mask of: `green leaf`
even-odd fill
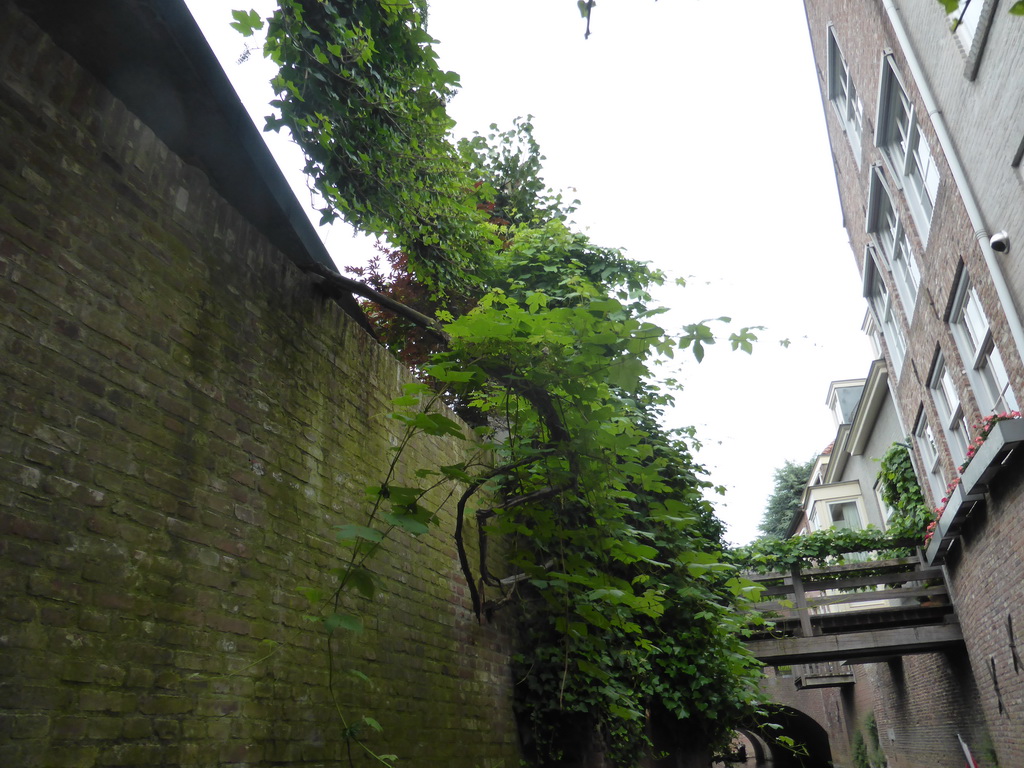
[[[576,661],[579,670],[590,677],[603,681],[607,681],[611,678],[608,672],[587,660],[581,658]]]
[[[297,590],[308,602],[315,605],[320,603],[324,597],[323,591],[314,587],[299,587]]]
[[[465,463],[458,463],[460,464],[448,465],[439,467],[441,474],[450,479],[455,480],[469,484],[475,481],[475,478],[465,471],[466,467]]]
[[[437,413],[418,413],[411,417],[403,414],[395,413],[392,417],[407,424],[411,428],[432,436],[448,436],[460,439],[465,439],[464,428],[461,424],[447,417]]]
[[[357,589],[364,597],[372,599],[376,596],[376,587],[373,575],[367,569],[360,567],[351,567],[347,572],[345,576],[346,583]]]
[[[1018,0],[1009,8],[1009,13],[1015,15],[1024,15],[1024,0]]]
[[[382,541],[384,537],[383,533],[367,526],[356,524],[343,524],[335,527],[336,535],[336,539],[340,541],[354,541],[359,540],[368,541],[376,543]]]
[[[415,395],[406,395],[392,399],[392,405],[401,408],[419,405],[421,401],[419,397]]]
[[[235,20],[229,24],[244,36],[249,37],[253,35],[255,30],[262,29],[264,22],[255,10],[251,10],[247,12],[239,10],[234,10],[230,13]]]
[[[429,526],[419,518],[411,516],[393,513],[383,514],[382,518],[389,523],[415,536],[422,535],[429,532]]]
[[[357,617],[347,614],[332,614],[327,616],[324,622],[326,628],[328,632],[332,632],[337,629],[342,629],[355,632],[360,632],[364,629],[362,623]]]

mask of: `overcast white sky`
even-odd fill
[[[704,0],[602,0],[595,9],[588,41],[574,0],[431,0],[430,25],[444,67],[460,73],[463,87],[450,106],[460,136],[485,131],[492,121],[507,129],[515,116],[533,114],[537,137],[546,156],[545,179],[553,188],[574,189],[582,204],[575,218],[597,244],[619,247],[675,277],[687,277],[687,289],[666,289],[658,299],[674,311],[662,318],[667,328],[726,314],[734,323],[721,328],[723,347],[711,350],[700,366],[688,361],[676,372],[686,384],[669,426],[695,425],[705,445],[698,455],[716,482],[730,489],[716,504],[734,544],[752,539],[772,486],[772,470],[788,459],[805,461],[831,441],[836,430],[824,403],[830,380],[865,376],[872,355],[860,327],[866,307],[842,222],[802,3]],[[267,0],[186,0],[260,128],[268,111],[270,67],[255,54],[247,64],[236,64],[245,42],[228,27],[232,8],[267,12]],[[363,261],[369,246],[338,229],[323,235],[333,257],[342,266]],[[729,351],[724,337],[745,324],[766,326],[752,356]],[[302,166],[295,147],[281,140],[270,143],[287,174]],[[293,183],[304,202],[303,182],[298,176]]]

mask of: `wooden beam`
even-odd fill
[[[887,573],[871,575],[847,577],[833,580],[813,579],[808,579],[806,573],[801,570],[801,576],[805,591],[861,588],[874,585],[908,583],[923,581],[940,580],[944,578],[941,568],[936,567],[912,571]],[[763,597],[788,594],[792,592],[792,587],[786,583],[765,587],[762,593]]]
[[[813,634],[813,629],[798,567],[794,565],[791,571],[796,610],[800,620],[801,630],[804,637],[811,637]]]
[[[833,674],[812,674],[802,675],[795,678],[795,687],[799,690],[848,686],[855,684],[855,678],[854,674],[851,670],[843,673]]]
[[[839,634],[751,641],[746,644],[759,660],[769,665],[786,665],[829,661],[852,660],[869,657],[904,655],[932,652],[962,644],[963,638],[959,624],[934,624],[928,625],[843,633]]]
[[[803,576],[826,576],[831,574],[855,571],[871,570],[876,571],[909,569],[916,565],[920,565],[920,559],[916,557],[861,561],[832,565],[824,567],[803,569],[801,572]],[[784,574],[779,571],[765,574],[749,573],[743,573],[745,578],[756,582],[781,580],[789,578],[789,574]]]

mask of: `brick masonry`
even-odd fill
[[[362,519],[364,487],[383,477],[397,433],[385,415],[409,375],[215,193],[201,172],[176,157],[135,117],[7,3],[0,5],[0,579],[4,597],[0,611],[0,765],[61,767],[137,765],[338,765],[345,755],[344,728],[330,698],[325,637],[304,618],[303,586],[330,587],[338,554],[334,526]],[[353,724],[365,714],[381,722],[383,734],[368,730],[368,744],[413,766],[518,766],[509,669],[510,637],[500,625],[479,626],[471,614],[451,537],[453,520],[446,506],[438,532],[416,539],[398,535],[374,564],[380,587],[374,600],[351,600],[366,630],[340,638],[334,657],[342,710]],[[420,442],[398,470],[408,480],[414,467],[459,459],[462,445]],[[352,668],[368,675],[371,686],[348,674]]]
[[[1024,393],[1024,371],[967,212],[898,42],[879,2],[849,3],[826,0],[804,0],[846,224],[859,269],[864,270],[865,251],[872,238],[865,231],[870,167],[880,165],[901,218],[906,223],[922,276],[920,295],[909,314],[899,301],[895,312],[908,341],[907,358],[892,385],[905,435],[910,433],[922,412],[933,426],[940,422],[927,382],[938,350],[947,361],[969,425],[976,424],[982,415],[952,336],[946,319],[959,271],[965,268],[978,292],[1017,397]],[[959,731],[970,743],[981,766],[1024,766],[1024,665],[1014,670],[1006,619],[1024,626],[1024,525],[1024,466],[1018,456],[989,489],[984,510],[971,514],[948,562],[949,579],[965,638],[965,653],[906,657],[901,663],[873,666],[874,706],[883,747],[893,768],[957,768],[964,763],[954,735]],[[1008,114],[1020,108],[1018,101],[994,98],[1020,70],[1012,64],[1020,56],[1020,28],[999,6],[976,85],[963,78],[964,61],[939,3],[921,1],[896,4],[902,7],[954,135],[960,137],[973,189],[993,223],[1020,233],[1022,186],[1018,172],[1009,165],[1020,122],[994,118],[979,106],[987,99]],[[891,53],[918,115],[918,124],[937,164],[941,180],[927,244],[919,237],[904,199],[873,142],[883,50]],[[857,158],[827,97],[827,26],[834,25],[835,35],[864,104],[865,124],[861,155]],[[959,458],[952,455],[940,429],[935,428],[944,480],[955,477]],[[1020,307],[1020,271],[1015,261],[1003,261],[1009,284]],[[973,141],[980,121],[994,125],[983,141]],[[882,269],[891,297],[899,295],[890,271]],[[941,494],[926,490],[937,506]],[[890,372],[897,371],[887,350]]]

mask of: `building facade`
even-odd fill
[[[900,435],[910,438],[919,479],[930,504],[943,512],[925,556],[946,567],[965,638],[966,655],[913,657],[879,669],[876,711],[880,740],[890,766],[963,765],[956,732],[970,731],[979,765],[1024,765],[1024,669],[1015,647],[1013,623],[1024,627],[1024,469],[1017,446],[1023,439],[1018,411],[1024,396],[1024,340],[1019,311],[1024,295],[1024,181],[1024,19],[1008,14],[1009,2],[970,0],[950,15],[936,0],[874,1],[806,0],[807,17],[844,217],[870,311],[866,328],[881,351]],[[977,690],[985,723],[965,723],[955,703],[941,700]]]

